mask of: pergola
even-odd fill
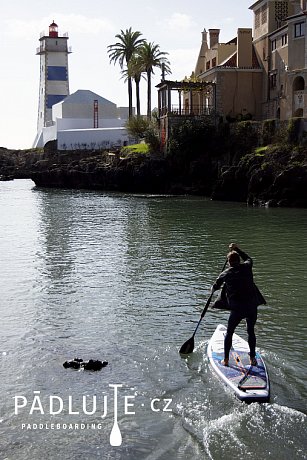
[[[168,116],[194,116],[209,115],[214,110],[216,110],[216,84],[213,82],[171,81],[167,80],[163,80],[156,86],[158,89],[158,109],[159,117]],[[174,92],[176,93],[177,101],[174,105],[173,101]]]

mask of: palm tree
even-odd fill
[[[170,64],[166,56],[169,53],[160,51],[159,45],[152,42],[145,42],[138,51],[138,53],[143,63],[147,76],[147,115],[148,119],[151,119],[151,75],[154,74],[154,67],[164,68],[164,73],[171,73],[169,65]]]
[[[139,55],[135,54],[131,58],[126,69],[122,71],[124,78],[125,76],[125,81],[127,81],[129,77],[134,80],[136,88],[136,102],[137,116],[141,116],[140,105],[140,83],[142,76],[142,75],[145,71],[144,65],[142,60]]]
[[[124,67],[124,65],[128,66],[129,62],[138,49],[145,43],[145,40],[141,38],[142,33],[138,31],[133,32],[131,27],[125,31],[121,30],[121,32],[115,36],[119,41],[114,44],[108,46],[108,50],[110,61],[115,64],[118,62],[122,70]],[[128,75],[127,79],[128,83],[128,89],[129,111],[129,117],[133,116],[132,115],[132,81],[131,76]]]

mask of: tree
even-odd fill
[[[125,76],[125,81],[127,81],[129,77],[134,80],[136,88],[136,104],[137,114],[138,118],[141,114],[140,105],[140,83],[142,76],[142,75],[145,71],[145,69],[142,61],[139,55],[133,55],[129,61],[128,65],[126,69],[122,71],[124,78]]]
[[[121,32],[114,37],[118,39],[116,43],[108,46],[108,50],[110,62],[112,62],[115,64],[118,62],[122,70],[126,64],[127,68],[132,57],[137,51],[145,42],[145,40],[141,38],[142,33],[138,31],[133,32],[131,27],[125,31],[121,30]],[[127,78],[128,84],[129,115],[130,118],[132,115],[132,78],[128,74]]]
[[[136,138],[139,142],[140,138],[144,138],[146,132],[149,128],[150,124],[149,120],[145,117],[139,116],[135,116],[137,117],[131,117],[128,121],[127,119],[126,125],[125,125],[128,132],[131,136]]]
[[[147,116],[149,120],[151,117],[151,75],[154,74],[154,68],[156,67],[163,68],[164,73],[171,73],[169,65],[170,64],[166,56],[169,53],[160,51],[159,45],[152,42],[144,42],[138,51],[138,55],[139,55],[143,63],[147,76]]]

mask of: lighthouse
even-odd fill
[[[49,27],[49,35],[42,33],[39,40],[41,45],[37,48],[36,54],[40,56],[40,73],[39,96],[38,112],[37,133],[34,146],[39,146],[39,141],[43,134],[44,129],[53,125],[52,114],[52,106],[57,103],[63,100],[69,93],[68,60],[68,55],[71,51],[68,47],[68,34],[66,33],[59,37],[58,26],[53,20]]]

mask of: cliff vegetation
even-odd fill
[[[134,146],[130,146],[116,151],[57,151],[55,142],[47,144],[43,150],[20,150],[16,151],[0,148],[0,180],[24,178],[31,178],[38,187],[84,188],[137,193],[194,194],[210,196],[214,199],[246,202],[250,205],[263,206],[284,206],[307,207],[307,144],[304,134],[302,119],[293,119],[283,125],[274,120],[268,120],[263,123],[248,121],[230,124],[209,119],[201,121],[190,120],[173,127],[166,151],[160,153],[156,129],[152,127],[144,133],[140,133],[146,140]]]

